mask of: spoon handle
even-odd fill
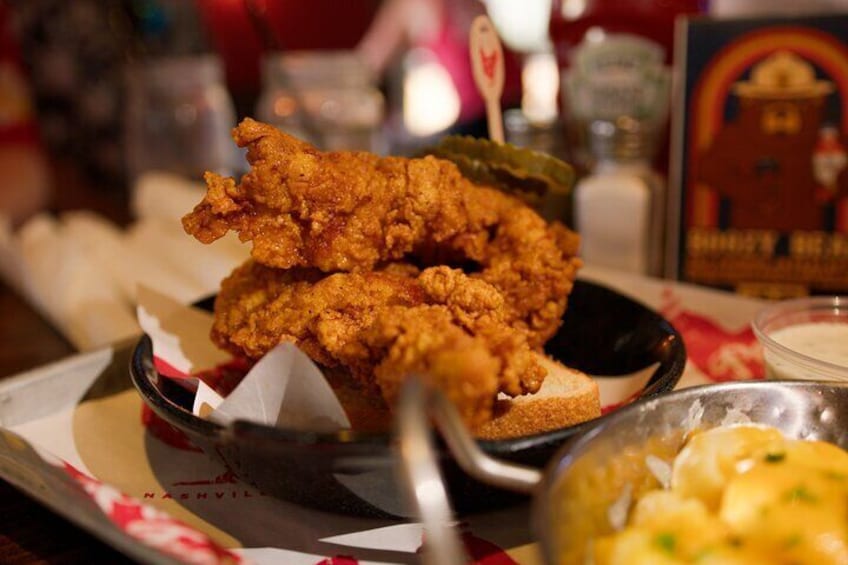
[[[504,143],[502,112],[500,102],[504,84],[504,63],[503,50],[495,28],[490,19],[483,14],[475,18],[470,28],[469,45],[473,76],[478,89],[486,104],[489,138],[498,143]]]

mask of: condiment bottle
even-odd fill
[[[591,173],[579,181],[575,188],[574,199],[575,225],[581,236],[581,255],[587,264],[603,266],[657,277],[662,273],[663,241],[665,222],[665,188],[662,176],[653,170],[651,163],[655,146],[656,128],[627,116],[614,120],[595,120],[589,126],[589,145],[595,160]]]
[[[653,43],[663,50],[666,56],[665,63],[670,65],[673,54],[675,21],[679,15],[706,13],[709,3],[705,0],[553,0],[551,5],[550,34],[560,66],[564,68],[570,66],[571,50],[584,41],[586,34],[590,32],[602,32],[606,34],[635,34]]]
[[[623,115],[661,127],[665,123],[668,111],[670,91],[670,70],[663,62],[665,56],[662,48],[657,44],[637,35],[625,34],[600,34],[596,37],[589,37],[573,51],[573,65],[564,75],[562,81],[562,91],[567,123],[573,139],[573,159],[579,167],[586,168],[591,158],[588,137],[588,126],[596,120],[614,121]]]
[[[674,35],[675,21],[679,16],[706,13],[709,0],[552,0],[549,30],[556,57],[561,70],[563,117],[570,161],[579,169],[585,169],[589,160],[586,126],[593,119],[616,119],[620,114],[643,119],[640,114],[646,108],[652,112],[662,105],[655,97],[668,91],[667,78],[661,68],[670,66],[674,59]],[[657,165],[663,171],[668,169],[667,130],[664,124],[657,134],[657,145],[664,150],[657,153]],[[613,115],[599,115],[597,111],[612,105],[625,109]]]

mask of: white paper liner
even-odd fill
[[[293,343],[282,343],[271,350],[253,367],[235,389],[208,415],[208,419],[226,426],[236,419],[249,420],[266,425],[320,432],[329,432],[350,427],[350,423],[335,394],[318,367],[300,350]]]
[[[139,304],[137,308],[139,324],[151,339],[157,368],[171,378],[179,379],[184,386],[197,391],[193,406],[193,414],[226,425],[236,420],[246,420],[265,425],[322,432],[327,432],[350,427],[350,423],[334,392],[321,371],[306,355],[292,343],[281,343],[256,363],[226,398],[194,375],[230,362],[230,356],[215,347],[209,337],[213,317],[207,312],[186,306],[152,289],[140,287],[138,293]]]

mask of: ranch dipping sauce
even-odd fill
[[[842,378],[848,380],[848,323],[828,322],[814,322],[788,326],[771,332],[768,336],[775,342],[797,353],[814,359],[844,368],[844,374]],[[795,359],[776,351],[766,349],[764,353],[768,378],[797,379],[811,380],[840,378],[838,374],[834,374],[833,368],[820,372],[808,361],[803,365],[805,360]]]

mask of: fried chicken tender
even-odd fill
[[[473,277],[486,281],[503,296],[502,314],[506,323],[526,332],[531,347],[540,348],[557,330],[580,262],[576,257],[578,237],[564,226],[548,223],[519,200],[493,188],[477,186],[463,177],[453,163],[432,157],[419,158],[383,157],[364,152],[323,152],[268,125],[246,119],[233,132],[239,146],[246,147],[251,169],[239,182],[207,172],[208,194],[183,220],[184,230],[206,244],[234,229],[243,241],[252,241],[252,257],[259,264],[280,269],[313,268],[325,272],[364,272],[391,261],[410,261],[425,265],[444,264],[462,266]]]
[[[281,341],[293,341],[315,361],[327,367],[345,366],[364,387],[382,395],[392,407],[403,377],[413,372],[421,374],[453,401],[465,421],[473,426],[488,421],[497,392],[515,395],[537,391],[545,374],[529,346],[526,332],[512,328],[505,322],[502,293],[484,281],[466,276],[462,271],[442,266],[420,270],[408,264],[391,264],[376,271],[326,274],[314,269],[277,270],[251,260],[234,271],[223,283],[215,304],[215,319],[211,337],[220,347],[256,360]]]

